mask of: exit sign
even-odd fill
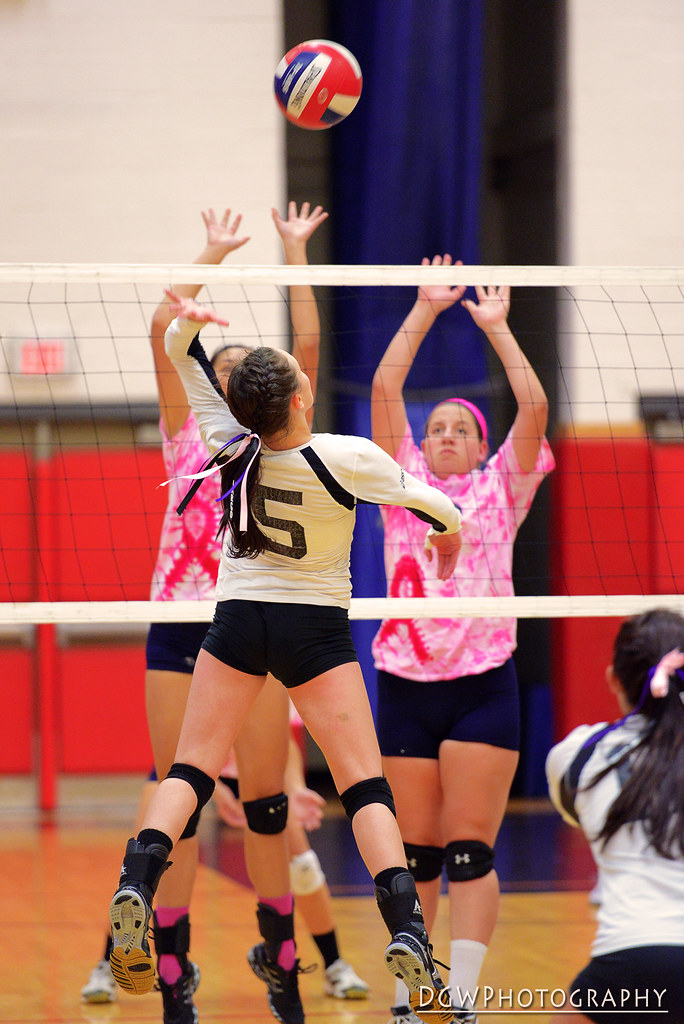
[[[12,354],[12,372],[16,374],[40,376],[69,374],[72,370],[74,343],[72,338],[41,338],[16,339]]]

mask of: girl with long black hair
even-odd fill
[[[574,1020],[644,1024],[655,1020],[654,1011],[667,1011],[668,1024],[684,1023],[684,652],[684,616],[660,607],[625,620],[614,641],[613,663],[607,670],[607,681],[624,716],[615,723],[579,726],[549,752],[546,765],[551,798],[566,822],[583,828],[598,866],[601,900],[591,960],[568,987],[568,1007],[576,1011]],[[554,1021],[566,1020],[561,1014]]]

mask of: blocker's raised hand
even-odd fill
[[[469,299],[463,300],[461,305],[469,311],[475,323],[486,333],[498,324],[506,322],[510,309],[510,286],[503,285],[498,287],[492,286],[485,288],[481,286],[474,286],[478,302]]]
[[[201,212],[207,233],[207,246],[221,248],[223,256],[244,245],[250,240],[249,236],[238,236],[238,232],[242,219],[242,215],[238,214],[231,220],[231,209],[226,209],[220,221],[213,209],[209,209]]]
[[[432,311],[436,315],[454,305],[465,293],[466,287],[462,285],[452,286],[444,284],[436,285],[421,285],[418,290],[418,301],[428,303]],[[454,265],[450,254],[435,255],[431,262],[426,256],[421,262],[421,266],[463,266],[462,261],[458,260]]]

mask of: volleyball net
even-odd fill
[[[551,414],[548,432],[557,467],[540,489],[515,545],[515,596],[434,598],[405,587],[397,596],[387,597],[379,510],[360,508],[352,556],[352,620],[464,616],[597,621],[664,605],[684,610],[684,545],[680,528],[684,503],[684,267],[367,266],[249,267],[0,264],[0,488],[0,642],[4,656],[17,644],[38,650],[41,626],[56,626],[62,638],[90,628],[104,638],[157,621],[208,621],[213,611],[209,601],[153,602],[148,601],[166,500],[156,384],[149,335],[152,316],[165,288],[184,283],[205,285],[198,298],[230,320],[230,328],[207,325],[201,336],[208,353],[225,343],[290,347],[289,287],[312,284],[322,317],[321,367],[314,429],[370,436],[370,391],[373,374],[391,338],[411,308],[419,285],[511,285],[510,327],[548,392]],[[439,316],[417,356],[404,395],[417,444],[432,406],[446,396],[460,395],[480,405],[488,421],[492,452],[504,440],[516,411],[503,368],[467,312],[459,304]]]

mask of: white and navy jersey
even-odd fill
[[[604,768],[615,764],[628,749],[635,747],[650,724],[643,715],[633,715],[604,735],[600,735],[608,723],[579,726],[549,752],[545,765],[551,799],[565,820],[583,830],[589,842],[598,867],[601,902],[597,913],[598,927],[592,949],[593,956],[644,945],[684,945],[684,855],[674,860],[661,857],[649,843],[641,821],[622,826],[604,847],[602,841],[596,841],[610,807],[622,788],[630,770],[629,761],[614,768],[594,787],[587,786]]]
[[[233,558],[229,553],[230,538],[227,530],[220,565],[216,592],[217,600],[240,599],[349,607],[351,594],[350,553],[357,502],[405,506],[440,532],[458,532],[461,521],[460,511],[442,492],[410,476],[395,461],[369,439],[352,436],[317,434],[307,444],[278,452],[262,446],[260,479],[251,511],[274,548],[254,558]],[[212,454],[239,432],[196,335],[197,323],[176,319],[166,333],[166,349],[180,375],[205,443]]]

